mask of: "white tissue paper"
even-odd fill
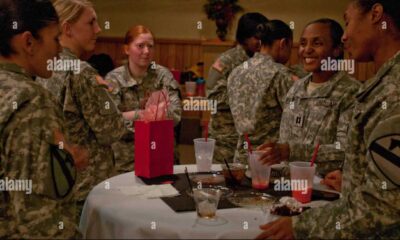
[[[170,184],[164,184],[160,185],[155,185],[133,186],[126,186],[117,188],[122,192],[122,194],[129,196],[134,196],[143,199],[148,199],[164,197],[172,197],[180,195],[178,191]]]

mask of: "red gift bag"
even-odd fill
[[[147,102],[145,110],[140,121],[135,121],[134,125],[135,131],[135,175],[138,176],[148,178],[152,178],[160,176],[173,174],[174,154],[174,124],[173,120],[168,120],[166,116],[167,110],[169,103],[168,95],[163,91],[154,92]],[[160,99],[162,95],[164,99]]]
[[[160,121],[150,121],[152,122],[138,121],[135,122],[135,175],[147,178],[151,178],[160,176],[173,174],[174,154],[174,124],[173,120],[162,120]]]

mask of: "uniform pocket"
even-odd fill
[[[334,138],[336,136],[330,136],[329,132],[330,126],[326,126],[325,119],[326,119],[328,114],[329,114],[330,109],[324,106],[314,106],[310,111],[306,120],[305,135],[305,143],[309,144],[315,142],[317,135],[320,142],[330,142],[329,140]]]

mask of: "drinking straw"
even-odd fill
[[[205,140],[207,143],[208,137],[208,121],[206,121],[205,124],[206,124],[205,129]]]
[[[224,157],[224,161],[229,173],[233,183],[234,183],[235,186],[236,184],[236,180],[233,175],[230,168],[228,163]]]
[[[188,172],[187,167],[185,167],[185,174],[190,187],[190,192],[193,193],[193,187],[190,180]]]
[[[314,150],[313,155],[311,161],[311,168],[313,165],[315,160],[316,160],[320,145],[320,144],[318,141],[317,144]]]
[[[250,154],[252,154],[252,147],[250,141],[248,137],[248,135],[249,134],[245,133],[245,140],[247,141],[248,145],[248,149]]]

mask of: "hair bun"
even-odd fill
[[[267,29],[266,28],[265,24],[258,24],[256,28],[258,30],[256,31],[263,32]]]

